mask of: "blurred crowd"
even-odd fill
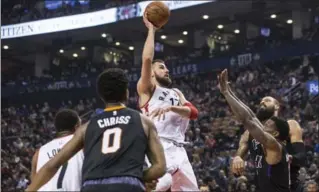
[[[85,123],[94,114],[97,108],[104,108],[98,97],[85,96],[87,91],[94,93],[95,77],[105,68],[117,66],[121,68],[135,70],[130,58],[119,58],[115,64],[114,59],[109,62],[93,62],[89,60],[64,60],[58,57],[54,57],[51,63],[50,70],[45,70],[40,78],[34,75],[34,66],[19,65],[6,73],[2,73],[2,89],[8,92],[12,89],[20,94],[29,94],[34,93],[41,97],[45,92],[54,95],[54,99],[35,104],[27,99],[20,105],[12,101],[6,107],[1,109],[1,171],[2,175],[1,184],[1,191],[23,191],[30,182],[30,172],[32,157],[36,150],[55,137],[54,121],[55,113],[62,108],[70,108],[76,110]],[[248,157],[244,176],[233,175],[229,168],[237,149],[240,136],[245,129],[235,119],[218,89],[216,76],[220,69],[200,74],[190,74],[174,79],[174,87],[181,89],[187,99],[195,105],[200,112],[198,120],[191,121],[186,134],[186,139],[189,143],[185,147],[197,178],[201,191],[226,192],[253,192],[257,189],[254,180],[255,174],[253,161]],[[304,191],[315,191],[310,188],[318,188],[319,178],[319,162],[319,98],[309,94],[305,84],[309,80],[318,80],[318,71],[312,67],[319,66],[319,56],[304,56],[283,59],[265,63],[254,62],[246,66],[233,66],[229,69],[232,88],[237,95],[255,111],[262,97],[267,96],[273,96],[280,101],[282,108],[280,116],[289,119],[294,119],[300,123],[303,130],[303,137],[307,152],[306,165],[300,169],[299,179],[304,185]],[[48,9],[49,0],[2,0],[2,24],[10,24],[83,13],[140,2],[138,0],[118,1],[73,0],[50,1],[60,4],[55,9]],[[285,41],[280,35],[274,39],[266,39],[262,38],[251,41],[240,41],[238,46],[222,40],[219,33],[208,35],[206,45],[201,49],[188,51],[172,51],[167,48],[163,58],[167,61],[167,65],[175,65],[189,63],[226,54],[233,55],[245,51],[256,50],[263,46],[274,47],[282,45]],[[309,29],[305,34],[302,40],[311,40],[319,37],[318,30]],[[137,109],[137,99],[136,90],[132,88],[128,106]],[[73,93],[72,99],[59,97],[59,87]],[[59,86],[53,85],[49,82],[58,82]],[[8,95],[5,101],[10,101]],[[291,37],[286,39],[291,42]]]
[[[225,99],[220,94],[217,87],[216,74],[211,73],[204,76],[195,76],[189,79],[190,80],[193,91],[186,91],[186,96],[194,102],[201,112],[200,119],[190,126],[185,139],[192,143],[187,149],[200,185],[204,190],[207,186],[213,192],[239,191],[244,192],[255,191],[254,177],[255,175],[253,161],[248,158],[245,175],[238,177],[233,175],[229,168],[237,149],[240,136],[243,132],[243,128],[235,119],[226,105]],[[319,182],[319,172],[316,166],[319,164],[318,149],[319,144],[318,129],[318,101],[311,101],[306,90],[298,85],[312,76],[308,73],[304,73],[303,69],[294,68],[291,64],[295,62],[303,63],[301,58],[289,61],[281,61],[270,63],[265,66],[252,66],[239,69],[231,69],[231,80],[233,87],[239,98],[243,100],[251,109],[256,110],[262,97],[269,95],[279,99],[283,108],[280,115],[285,118],[297,120],[302,125],[304,141],[307,149],[307,159],[306,166],[301,169],[300,174],[300,181],[305,184],[312,181]]]
[[[186,148],[202,191],[227,192],[254,192],[256,188],[254,180],[253,162],[248,157],[245,175],[239,176],[233,175],[229,168],[238,146],[239,139],[244,130],[242,126],[235,120],[223,97],[217,88],[216,71],[212,71],[204,74],[190,74],[183,77],[174,79],[174,86],[182,90],[187,98],[199,109],[200,113],[198,120],[191,122],[186,135],[186,139],[190,144]],[[305,81],[319,79],[309,64],[313,62],[318,63],[318,57],[306,57],[286,59],[269,63],[230,68],[230,79],[234,90],[243,101],[255,110],[261,98],[268,95],[278,98],[282,105],[281,116],[288,119],[293,118],[301,124],[307,152],[306,166],[300,169],[300,181],[306,185],[311,185],[319,182],[319,172],[317,167],[319,160],[318,114],[319,114],[318,98],[311,96],[305,88]],[[71,108],[76,110],[85,121],[94,113],[96,108],[103,108],[98,98],[81,98],[81,95],[75,95],[73,100],[61,101],[57,104],[49,101],[42,104],[31,105],[26,102],[21,106],[13,106],[1,109],[1,133],[2,137],[1,164],[2,179],[1,184],[2,190],[8,191],[23,190],[28,185],[32,158],[35,150],[53,138],[55,134],[53,121],[55,113],[62,108]],[[128,105],[136,109],[136,93],[132,93]]]

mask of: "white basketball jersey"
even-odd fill
[[[81,186],[82,168],[84,156],[82,149],[66,163],[66,164],[59,168],[58,172],[54,175],[52,179],[39,189],[38,191],[81,191]],[[55,139],[42,146],[39,151],[37,163],[37,173],[39,170],[43,166],[60,151],[65,144],[72,139],[73,135],[67,136]]]
[[[158,133],[159,137],[161,137],[173,140],[177,142],[184,142],[185,137],[185,133],[189,124],[189,119],[181,116],[176,113],[170,111],[165,114],[165,119],[158,120],[158,117],[154,117],[153,121],[156,126]],[[173,89],[165,88],[158,86],[156,86],[153,94],[149,101],[140,109],[147,117],[156,109],[161,108],[165,108],[172,105],[176,106],[181,105],[179,96]]]

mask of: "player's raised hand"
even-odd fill
[[[218,74],[219,88],[222,94],[224,94],[228,92],[228,73],[227,69],[224,69],[221,73],[219,76]]]
[[[157,30],[157,29],[147,18],[147,12],[145,11],[143,15],[143,19],[145,26],[149,29]]]

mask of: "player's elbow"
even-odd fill
[[[164,154],[163,155],[153,166],[155,167],[155,169],[156,177],[159,178],[163,176],[166,172],[167,167],[166,166],[166,162]]]
[[[189,119],[194,120],[198,118],[198,113],[199,115],[198,109],[191,103],[188,102],[183,105],[189,107],[190,111],[189,115]]]
[[[157,175],[159,179],[161,177],[166,173],[166,162],[164,161],[160,163],[159,163],[157,167],[157,171],[155,171],[159,174]]]
[[[250,116],[243,115],[245,116],[240,116],[240,119],[239,120],[243,123],[244,127],[253,127],[256,123],[255,121],[257,120],[255,119]]]
[[[194,120],[198,118],[198,113],[199,113],[197,108],[194,107],[192,108],[191,109],[190,117],[188,117],[192,120]]]

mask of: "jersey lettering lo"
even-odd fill
[[[81,189],[82,168],[84,156],[82,149],[65,164],[60,168],[50,181],[40,188],[39,191],[80,191]],[[72,139],[73,135],[68,135],[68,136],[57,138],[46,144],[39,149],[36,172],[38,172],[41,168],[43,166],[52,158],[62,149],[64,145]]]

